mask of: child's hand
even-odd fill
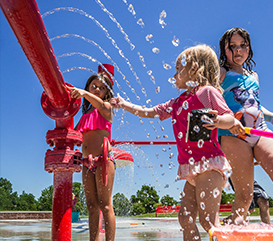
[[[215,116],[207,119],[209,120],[205,121],[208,123],[203,124],[203,126],[210,130],[212,130],[218,127],[219,121],[218,111],[214,110],[212,110],[207,113],[212,114]]]
[[[124,106],[125,101],[119,94],[118,92],[117,96],[111,99],[110,104],[113,106],[111,107],[118,108],[122,108],[123,104]]]
[[[71,87],[66,85],[66,87],[70,92],[70,96],[73,98],[80,99],[78,98],[84,97],[84,96],[86,92],[86,91],[75,87]]]
[[[229,130],[232,134],[237,135],[241,134],[245,134],[245,130],[244,127],[241,122],[237,119],[235,119],[234,124],[230,129],[229,127]]]

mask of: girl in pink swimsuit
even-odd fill
[[[224,129],[232,127],[237,121],[226,104],[221,94],[222,90],[219,83],[220,70],[216,54],[208,45],[198,45],[187,49],[180,54],[176,61],[176,73],[174,77],[176,81],[176,85],[178,89],[187,89],[177,98],[151,108],[144,108],[141,106],[135,105],[124,100],[119,95],[111,100],[112,107],[121,108],[141,117],[153,118],[158,117],[162,120],[172,117],[173,129],[177,144],[179,168],[178,169],[178,179],[187,179],[184,188],[184,197],[182,198],[180,211],[178,216],[180,224],[183,229],[183,234],[184,240],[202,240],[196,225],[196,220],[198,213],[200,223],[204,229],[208,232],[212,225],[219,226],[219,218],[218,216],[222,190],[226,180],[231,171],[230,166],[223,153],[217,140],[217,128],[222,128]],[[197,132],[203,128],[211,132],[210,136],[194,141],[190,134],[189,121],[192,116],[191,110],[207,108],[211,109],[208,113],[214,115],[207,124],[196,125],[193,129]]]
[[[83,135],[82,153],[84,158],[87,158],[90,153],[94,157],[101,156],[103,152],[103,143],[104,137],[109,137],[111,133],[112,120],[113,116],[112,108],[109,102],[113,95],[112,87],[113,83],[109,74],[99,65],[99,75],[93,75],[88,79],[84,90],[73,87],[67,87],[70,91],[71,98],[79,98],[84,97],[82,109],[83,110],[83,114],[77,126],[77,130],[81,131]],[[113,160],[108,162],[108,184],[104,187],[102,184],[102,168],[94,166],[90,169],[83,165],[82,176],[83,185],[86,198],[89,215],[89,226],[90,240],[98,240],[99,234],[100,209],[102,211],[105,224],[105,235],[107,241],[114,240],[115,238],[115,217],[112,202],[112,191],[115,171],[115,167],[110,145],[109,146],[109,160]],[[104,67],[114,76],[114,66],[105,64]]]

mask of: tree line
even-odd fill
[[[154,188],[144,184],[141,189],[137,191],[135,195],[132,195],[129,200],[123,193],[116,193],[113,197],[113,205],[116,216],[130,216],[148,213],[153,213],[158,206],[175,206],[180,204],[180,200],[178,201],[168,195],[163,196],[161,199]],[[34,195],[26,193],[24,190],[20,196],[17,192],[13,192],[12,186],[11,182],[6,179],[1,177],[0,180],[0,211],[52,211],[53,186],[52,185],[42,190],[40,197],[36,200]],[[79,197],[75,209],[82,215],[86,215],[88,214],[84,192],[82,184],[78,182],[74,182],[72,188],[72,192]],[[222,190],[222,195],[221,204],[233,203],[234,197],[234,193],[227,193]],[[273,199],[270,197],[269,203],[270,207],[273,207]]]

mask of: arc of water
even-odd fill
[[[114,66],[121,75],[124,80],[131,90],[135,95],[138,100],[139,100],[139,97],[135,91],[135,89],[131,86],[130,82],[126,79],[126,77],[121,71],[118,65],[112,59],[102,47],[94,41],[84,37],[80,35],[74,34],[62,34],[64,35],[56,36],[50,39],[50,41],[51,41],[62,38],[67,38],[72,37],[79,38],[89,43],[90,43],[96,47],[103,53],[105,57],[111,61]],[[118,86],[120,87],[119,89],[121,90],[120,84],[119,86],[118,82],[117,85]],[[127,100],[130,100],[128,96],[127,95]],[[125,92],[122,91],[123,95]]]
[[[115,41],[110,35],[104,26],[91,15],[87,13],[82,10],[76,8],[70,7],[60,7],[49,11],[43,14],[42,17],[43,18],[56,12],[61,11],[68,11],[78,13],[85,16],[85,17],[90,18],[94,23],[95,21],[96,25],[100,27],[104,32],[106,36],[111,42],[113,46],[117,49],[120,55],[126,62],[134,76],[135,76],[136,80],[141,87],[142,92],[146,98],[147,96],[147,95],[146,91],[141,82],[129,60],[124,54],[123,52],[116,43]]]
[[[100,27],[105,33],[106,37],[110,40],[111,40],[113,46],[117,49],[118,49],[120,56],[126,60],[126,62],[137,81],[140,85],[142,89],[142,93],[147,97],[147,93],[135,71],[129,61],[128,58],[126,58],[122,51],[118,46],[115,41],[110,35],[108,32],[94,17],[87,13],[82,10],[76,8],[70,7],[59,7],[61,8],[56,8],[47,12],[42,15],[42,19],[43,18],[56,12],[59,11],[63,10],[64,11],[69,11],[81,14],[82,15],[89,18],[96,23],[96,25]],[[130,100],[126,93],[124,92],[122,91],[123,95],[125,93],[125,96],[127,96],[127,98],[130,102]],[[143,121],[139,116],[140,123],[143,123]],[[137,99],[139,100],[140,98],[138,97]],[[134,90],[133,93],[135,93]],[[115,81],[117,84],[116,80]]]
[[[124,36],[125,39],[130,45],[132,51],[135,47],[135,46],[131,41],[128,36],[123,29],[120,24],[116,19],[111,12],[110,13],[101,2],[100,0],[95,0],[99,5],[104,12],[107,13],[107,14],[111,20],[115,23],[116,23],[117,26],[120,31]]]

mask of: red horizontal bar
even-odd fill
[[[122,141],[116,141],[113,139],[112,138],[111,145],[114,146],[120,144],[124,144],[129,143],[127,144],[143,145],[175,145],[176,143],[176,141],[130,141],[126,140]]]

